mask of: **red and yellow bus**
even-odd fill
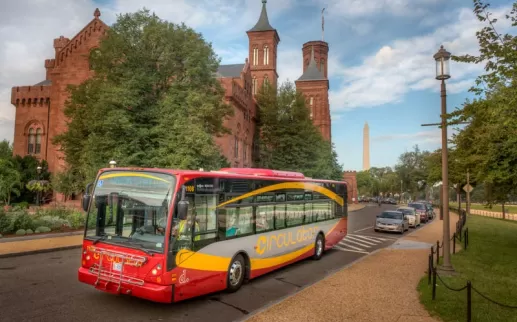
[[[250,168],[227,168],[216,171],[193,171],[164,169],[108,168],[100,170],[94,183],[89,184],[83,197],[83,209],[88,212],[84,237],[81,266],[78,271],[78,281],[95,286],[99,290],[119,294],[126,294],[157,302],[169,303],[223,290],[235,293],[244,282],[305,258],[320,259],[324,252],[343,239],[347,232],[347,188],[345,182],[306,178],[302,173]]]

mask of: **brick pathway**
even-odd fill
[[[421,278],[426,274],[429,249],[431,245],[442,239],[442,222],[439,218],[426,226],[400,239],[389,248],[382,250],[367,257],[353,265],[303,290],[291,297],[253,316],[247,320],[251,322],[290,321],[371,321],[424,322],[439,321],[429,315],[419,301],[419,297],[416,287]],[[458,218],[456,214],[451,214],[451,232],[453,232]]]

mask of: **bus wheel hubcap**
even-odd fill
[[[321,239],[318,239],[316,243],[317,245],[317,247],[316,252],[317,256],[320,256],[322,251],[322,243]]]
[[[232,265],[230,269],[230,283],[234,286],[238,284],[240,280],[242,273],[242,266],[240,262],[239,261],[235,261]]]

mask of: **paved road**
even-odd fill
[[[259,309],[325,277],[330,273],[347,265],[373,251],[390,245],[401,235],[385,233],[376,233],[372,230],[376,215],[381,210],[375,205],[349,214],[349,236],[332,250],[328,251],[320,261],[306,260],[252,281],[233,294],[220,293],[170,305],[158,304],[130,297],[110,295],[96,290],[93,287],[77,282],[77,269],[80,262],[80,249],[10,258],[0,259],[0,321],[111,321],[232,321],[245,318],[249,313]],[[383,205],[381,209],[391,209],[395,206]]]

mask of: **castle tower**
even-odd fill
[[[277,68],[277,48],[280,41],[278,33],[269,23],[266,7],[267,0],[262,0],[262,10],[259,19],[253,28],[247,31],[247,33],[249,40],[249,61],[251,66],[252,82],[252,89],[253,95],[256,95],[263,84],[268,84],[272,86],[276,89],[278,77]]]
[[[319,71],[322,71],[325,78],[328,78],[328,64],[327,66],[328,59],[328,55],[329,47],[327,42],[323,41],[310,41],[303,44],[302,50],[303,54],[303,72],[305,72],[310,62],[311,57],[312,49],[314,49],[314,58],[317,67]]]
[[[329,99],[328,95],[329,87],[329,83],[328,79],[325,75],[327,68],[326,64],[318,66],[315,57],[316,57],[315,48],[322,48],[322,40],[308,43],[319,43],[319,47],[315,46],[310,46],[310,55],[308,61],[308,65],[304,67],[304,71],[301,77],[295,81],[296,87],[305,97],[310,111],[310,116],[314,124],[320,131],[325,140],[331,141],[331,125]],[[328,50],[328,45],[327,47],[327,51],[323,56],[320,52],[319,58],[326,61]],[[306,47],[304,44],[303,54],[305,57]]]
[[[366,121],[363,130],[363,170],[369,170],[370,168],[370,155],[369,134],[369,127],[367,122]]]

